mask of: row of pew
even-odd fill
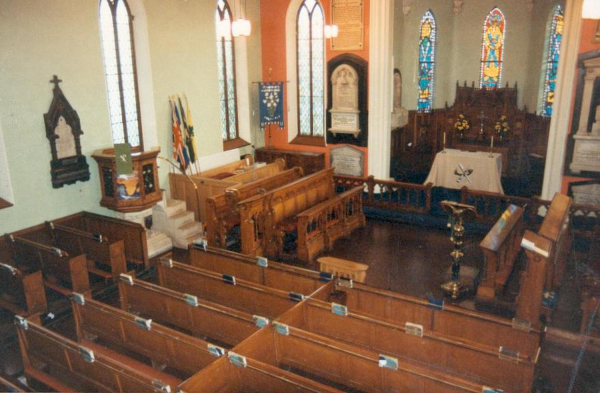
[[[336,240],[365,225],[365,219],[362,209],[362,187],[356,187],[336,195],[333,184],[333,169],[323,170],[305,177],[302,169],[298,167],[285,170],[285,162],[280,159],[271,164],[256,168],[251,165],[251,159],[246,159],[191,176],[170,173],[171,194],[173,198],[186,200],[187,209],[195,212],[196,217],[205,224],[207,245],[225,248],[238,230],[242,253],[254,256],[261,255],[276,258],[287,256],[297,256],[300,260],[309,263],[318,254],[330,248]]]
[[[528,324],[446,304],[439,299],[423,299],[399,294],[317,272],[211,247],[191,246],[188,265],[164,258],[156,266],[158,285],[121,273],[118,282],[120,309],[92,299],[87,294],[71,294],[76,336],[68,338],[43,325],[35,317],[17,318],[16,323],[28,384],[60,391],[151,391],[212,392],[229,391],[272,392],[291,391],[322,392],[345,391],[478,392],[520,392],[530,390],[538,357],[541,331],[533,320]],[[529,298],[520,298],[518,302],[530,302]]]
[[[90,280],[93,276],[105,281],[114,281],[123,273],[147,269],[149,265],[145,229],[139,224],[87,212],[83,212],[65,217],[3,236],[0,240],[0,278],[3,284],[0,288],[0,306],[20,316],[26,316],[47,311],[46,287],[65,296],[75,292],[90,296],[91,292]]]

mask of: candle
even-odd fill
[[[443,144],[445,148],[446,142],[446,132],[444,132],[443,135]]]
[[[491,149],[493,149],[494,143],[494,137],[492,134],[491,141]]]

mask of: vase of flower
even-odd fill
[[[455,133],[457,133],[460,140],[464,138],[464,133],[470,129],[470,124],[463,114],[459,114],[459,115],[455,123],[454,122],[454,127]]]
[[[496,123],[495,126],[495,131],[499,141],[503,141],[505,136],[510,132],[510,127],[508,124],[506,116],[502,115]]]

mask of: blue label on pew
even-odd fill
[[[134,278],[130,275],[125,274],[121,273],[119,277],[121,281],[123,281],[129,284],[129,285],[133,285],[134,284],[133,279]]]
[[[393,370],[397,370],[398,368],[398,359],[396,358],[380,354],[379,357],[379,367],[386,368]]]
[[[152,319],[145,319],[138,317],[136,317],[135,320],[136,324],[142,329],[147,330],[151,330]]]
[[[232,285],[236,285],[236,280],[235,276],[234,276],[223,274],[222,277],[225,283],[231,284]]]
[[[253,315],[253,317],[255,324],[258,328],[261,328],[268,325],[269,323],[269,319],[266,318],[261,316],[255,315]]]
[[[334,303],[331,304],[332,309],[332,313],[342,316],[347,316],[348,314],[348,310],[346,306]]]
[[[83,347],[79,347],[79,352],[80,354],[86,362],[93,363],[95,360],[94,352],[91,350],[87,348]]]
[[[99,233],[95,233],[92,235],[95,242],[96,241],[98,243],[103,243],[103,238],[102,234]]]
[[[208,350],[212,356],[221,357],[225,355],[225,350],[224,348],[208,343],[207,345]]]
[[[484,386],[482,389],[482,393],[503,393],[504,391],[500,389],[496,389]]]
[[[172,392],[171,391],[171,386],[159,380],[156,379],[152,381],[152,383],[155,392],[168,393]]]
[[[282,335],[288,336],[289,334],[289,326],[278,322],[273,322],[273,325],[278,333]]]
[[[519,361],[519,351],[504,347],[500,346],[499,348],[498,357],[505,360],[517,362]]]
[[[195,296],[187,294],[184,294],[183,297],[184,301],[189,305],[193,307],[198,307],[199,303],[198,302],[198,298]]]
[[[79,293],[74,292],[71,294],[71,298],[78,304],[81,305],[85,305],[85,299],[84,295]]]
[[[432,297],[428,298],[428,305],[430,308],[442,310],[444,309],[444,303],[443,299],[436,299]]]
[[[261,267],[266,268],[268,267],[268,259],[264,257],[259,257],[261,256],[257,257],[257,265]]]
[[[0,263],[0,268],[1,268],[8,271],[14,276],[16,276],[18,272],[19,271],[15,268],[11,266],[6,264]]]
[[[320,272],[320,278],[319,280],[323,282],[328,282],[332,280],[333,280],[333,274],[331,273],[324,272]]]
[[[16,315],[15,316],[14,323],[19,327],[24,330],[27,330],[28,328],[28,321],[26,320],[27,319],[20,316]]]
[[[228,358],[231,363],[239,367],[245,367],[247,366],[247,362],[246,357],[237,354],[233,352],[229,352],[228,354]]]
[[[64,253],[61,249],[54,247],[51,248],[51,249],[53,253],[60,257],[62,257]]]
[[[198,249],[205,251],[207,250],[207,240],[203,238],[201,240],[197,241],[194,242],[194,246]]]
[[[290,292],[289,295],[290,299],[293,301],[299,302],[304,300],[304,295],[298,293],[292,292]]]

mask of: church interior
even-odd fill
[[[0,391],[203,392],[600,392],[600,0],[0,0],[0,377]]]

